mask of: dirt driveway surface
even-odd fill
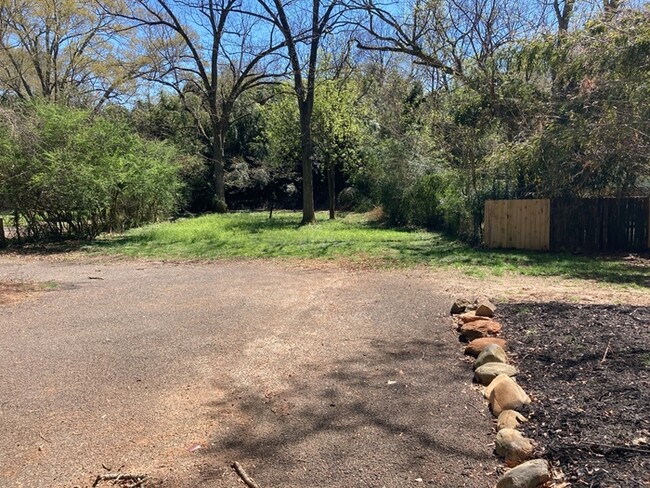
[[[56,288],[15,304],[0,306],[0,487],[87,487],[105,470],[150,474],[169,487],[243,487],[229,463],[238,460],[263,488],[296,487],[394,487],[426,485],[440,487],[485,487],[495,484],[497,463],[489,446],[493,436],[487,409],[469,382],[472,373],[459,357],[460,346],[447,318],[450,297],[441,295],[426,274],[416,271],[383,272],[299,269],[268,263],[164,264],[133,262],[111,263],[69,262],[0,257],[0,279],[57,283]]]

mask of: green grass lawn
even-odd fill
[[[544,276],[558,276],[593,279],[613,283],[648,286],[650,274],[647,266],[615,257],[605,258],[531,252],[476,249],[437,233],[420,230],[386,228],[381,223],[362,214],[348,214],[329,222],[325,213],[318,214],[318,225],[299,226],[301,214],[292,212],[276,212],[272,220],[263,212],[210,215],[168,223],[152,225],[130,231],[123,235],[104,236],[84,249],[93,252],[176,260],[240,258],[292,258],[328,260],[343,259],[350,262],[381,267],[403,267],[420,265],[457,267],[467,273],[481,276],[500,275],[507,273]]]

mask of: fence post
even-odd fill
[[[3,218],[0,218],[0,249],[5,248],[6,246],[6,240],[4,230],[4,223]]]

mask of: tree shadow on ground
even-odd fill
[[[443,371],[432,368],[431,357],[450,355],[449,345],[440,341],[404,340],[399,342],[373,341],[370,352],[323,364],[306,365],[278,390],[236,387],[223,400],[210,404],[216,421],[227,424],[227,429],[219,429],[209,449],[205,451],[206,466],[202,474],[206,482],[224,474],[222,465],[210,462],[224,457],[257,468],[255,474],[264,486],[400,486],[421,475],[424,479],[449,479],[438,486],[457,486],[467,466],[491,462],[492,455],[486,443],[476,439],[488,433],[484,419],[468,422],[477,412],[467,415],[467,399],[458,394],[459,386],[468,381],[466,366],[456,359]],[[479,395],[472,399],[480,406]]]
[[[437,233],[431,240],[419,242],[399,242],[390,245],[404,262],[436,264],[446,264],[461,268],[471,273],[483,271],[487,274],[502,274],[506,272],[539,276],[553,276],[600,281],[607,283],[636,285],[650,287],[650,254],[634,254],[624,253],[593,255],[533,251],[490,249],[474,247]]]

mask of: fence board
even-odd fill
[[[484,240],[487,247],[494,248],[509,248],[539,250],[549,250],[549,227],[548,223],[550,204],[549,200],[492,200],[485,202],[485,213]]]

